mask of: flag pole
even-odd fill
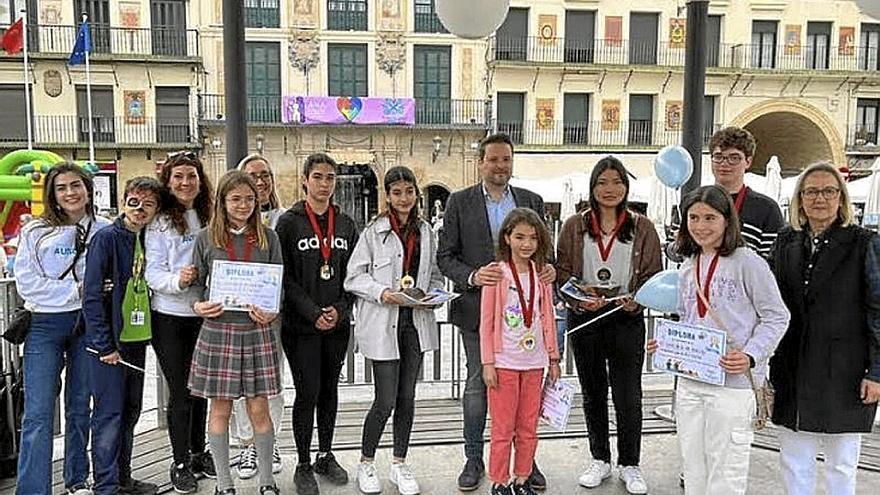
[[[33,150],[33,127],[31,111],[30,84],[28,66],[28,33],[27,28],[28,24],[27,17],[27,9],[21,9],[22,17],[23,42],[24,72],[24,84],[26,109],[27,131],[27,146],[29,150]]]
[[[84,48],[86,80],[86,86],[87,106],[89,130],[89,160],[93,165],[95,162],[94,137],[94,126],[92,110],[90,67],[89,59],[91,47],[89,42]],[[82,22],[86,25],[86,29],[88,29],[88,15],[85,13],[82,14]]]

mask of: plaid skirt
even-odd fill
[[[220,323],[206,319],[200,331],[191,363],[188,386],[193,396],[208,398],[233,400],[243,397],[274,396],[281,392],[281,371],[276,352],[278,344],[275,340],[270,326],[259,327],[252,323]]]

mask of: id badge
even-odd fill
[[[136,310],[131,312],[130,324],[134,326],[141,326],[145,325],[145,312]]]

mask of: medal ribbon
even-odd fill
[[[245,233],[245,245],[244,256],[242,261],[246,262],[250,262],[253,245],[256,243],[256,236],[251,232]],[[235,249],[233,240],[234,238],[234,234],[227,234],[229,235],[226,246],[227,255],[230,261],[239,261]]]
[[[404,275],[408,275],[409,273],[416,244],[416,236],[412,232],[408,232],[406,238],[403,237],[400,227],[398,218],[394,212],[389,212],[389,218],[392,229],[404,245],[406,249],[405,250],[403,264],[403,269]]]
[[[702,289],[704,297],[707,302],[710,300],[710,285],[716,269],[719,258],[719,253],[716,252],[711,261],[709,267],[706,281]],[[702,299],[698,294],[697,299],[698,309],[698,313],[701,318],[704,318],[708,310]],[[696,261],[696,273],[697,291],[701,291],[700,274],[701,270],[700,265],[700,256],[698,253]]]
[[[329,207],[327,213],[328,217],[327,224],[327,231],[325,236],[318,223],[317,216],[307,200],[305,206],[306,212],[311,226],[319,241],[320,253],[325,265],[329,265],[332,252],[332,244],[335,232],[335,214],[332,206]]]
[[[598,218],[595,212],[591,210],[591,222],[593,230],[597,233],[597,242],[600,255],[603,262],[607,261],[610,255],[616,236],[626,219],[626,211],[622,211],[619,216],[615,227],[611,233],[609,242],[607,246],[604,245],[603,234],[600,227]]]
[[[533,320],[534,310],[534,301],[536,289],[534,269],[531,261],[529,264],[529,279],[530,283],[529,290],[528,305],[526,303],[521,282],[520,281],[518,272],[512,260],[508,260],[509,265],[515,284],[526,327],[531,328]]]
[[[743,208],[744,203],[748,188],[744,184],[737,193],[737,197],[735,202],[735,206],[737,213],[741,213]]]

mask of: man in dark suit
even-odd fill
[[[515,207],[528,207],[545,218],[543,198],[530,191],[510,186],[513,161],[513,143],[506,134],[494,134],[487,137],[480,143],[479,154],[480,183],[451,194],[447,201],[437,257],[439,266],[443,274],[454,282],[455,288],[462,296],[451,303],[451,320],[460,330],[467,361],[467,377],[463,400],[465,452],[467,461],[458,479],[459,490],[467,491],[476,489],[484,475],[483,440],[487,409],[486,389],[482,376],[479,328],[481,287],[496,285],[502,278],[502,270],[495,262],[495,250],[501,225],[507,214]],[[536,489],[545,489],[546,481],[535,465],[529,483]],[[549,283],[555,280],[555,269],[547,264],[539,277]]]

